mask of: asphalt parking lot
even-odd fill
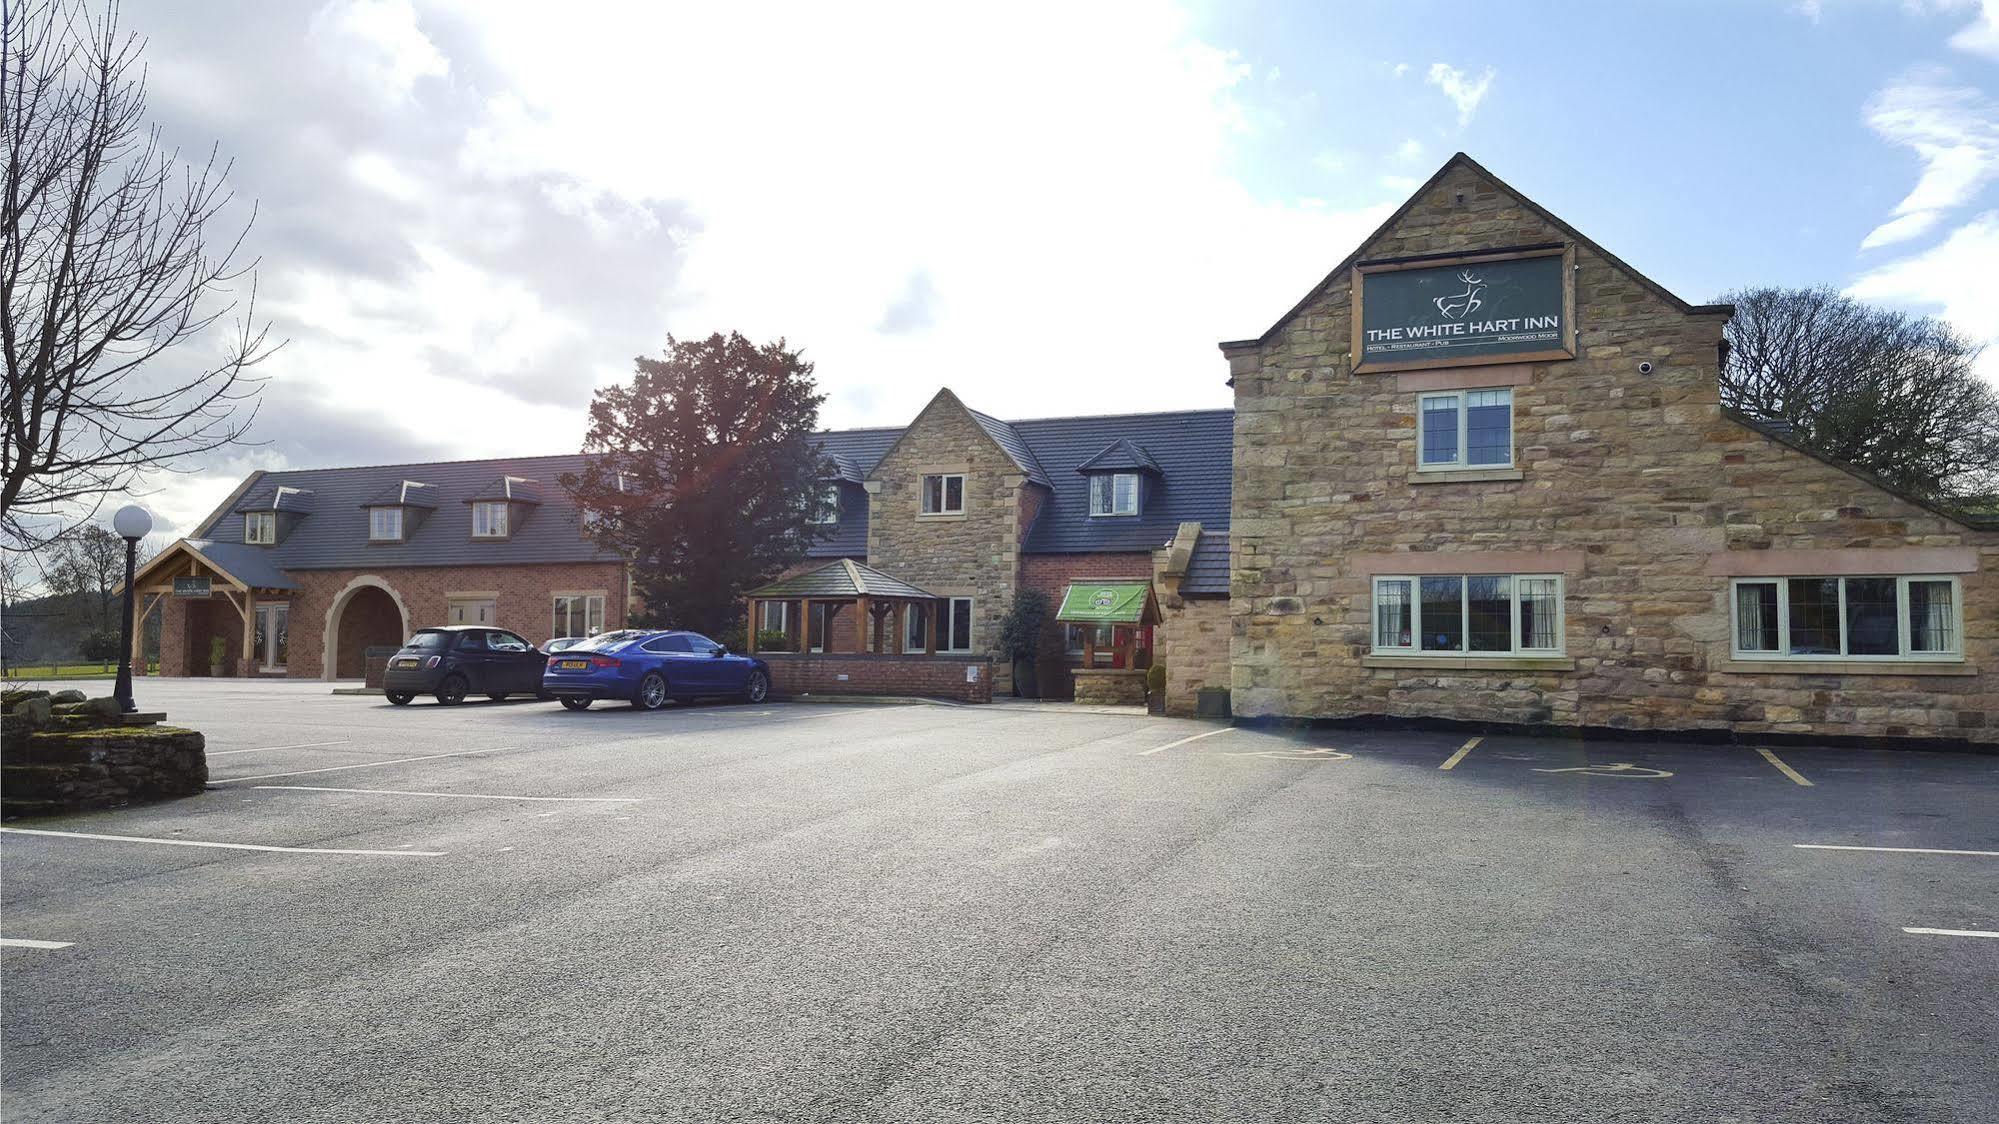
[[[4,1118],[11,1121],[1343,1120],[1993,1121],[1999,1111],[1999,759],[1969,755],[1603,743],[1421,732],[1271,732],[1060,708],[767,704],[567,713],[549,702],[393,707],[311,683],[141,683],[142,701],[208,733],[212,791],[171,804],[6,825],[4,855]]]

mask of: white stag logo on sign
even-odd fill
[[[1442,317],[1452,320],[1462,319],[1482,306],[1483,302],[1479,298],[1486,287],[1485,281],[1468,270],[1463,270],[1457,277],[1466,287],[1464,292],[1432,299]]]

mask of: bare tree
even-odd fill
[[[254,264],[237,262],[248,223],[213,245],[206,236],[232,200],[225,184],[230,167],[211,152],[189,162],[146,122],[142,42],[118,28],[116,0],[96,14],[77,0],[2,0],[5,73],[0,73],[0,130],[7,160],[0,190],[0,344],[5,348],[4,477],[0,477],[0,532],[20,547],[47,543],[62,524],[89,518],[109,494],[129,489],[146,471],[177,468],[191,457],[239,441],[253,418],[260,381],[250,369],[274,350],[255,318]],[[188,349],[162,360],[172,348],[214,340],[215,352],[193,360]],[[232,312],[240,312],[232,325],[216,326]]]
[[[1870,471],[1890,483],[1933,500],[1962,504],[1986,502],[1999,486],[1999,394],[1974,370],[1980,349],[1946,323],[1865,305],[1830,289],[1759,288],[1727,295],[1737,309],[1725,332],[1729,347],[1720,387],[1723,404],[1757,418],[1788,423],[1797,441],[1830,457]]]
[[[93,523],[73,529],[54,544],[45,582],[52,593],[73,597],[90,628],[106,630],[118,627],[114,609],[119,599],[113,592],[123,580],[125,541],[109,528]]]

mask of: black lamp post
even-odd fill
[[[152,530],[152,518],[146,510],[136,505],[129,505],[120,509],[113,517],[113,530],[126,541],[125,577],[121,621],[119,665],[113,696],[126,713],[137,711],[133,695],[131,657],[134,623],[136,546]]]

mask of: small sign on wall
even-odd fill
[[[980,669],[978,665],[975,664],[966,666],[966,683],[975,683],[979,681],[980,677]]]
[[[1353,351],[1357,372],[1404,370],[1464,365],[1574,358],[1573,251],[1558,245],[1477,254],[1363,262],[1353,272]]]
[[[212,596],[212,579],[207,577],[183,577],[174,578],[172,595],[177,598],[208,598]]]

